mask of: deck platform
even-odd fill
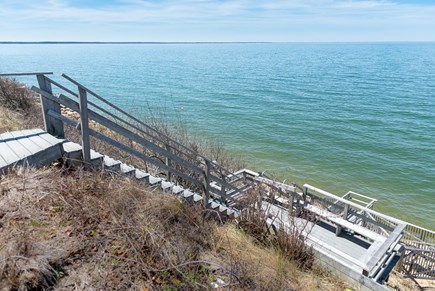
[[[268,213],[268,224],[273,225],[277,229],[281,229],[290,232],[295,228],[303,234],[307,238],[307,242],[313,249],[319,262],[340,277],[344,279],[351,277],[356,281],[365,282],[361,285],[362,290],[385,290],[385,286],[377,283],[363,274],[370,260],[373,256],[384,244],[387,238],[374,233],[370,236],[376,240],[370,240],[364,237],[348,231],[342,231],[339,236],[336,233],[336,226],[323,220],[314,223],[301,218],[290,216],[286,208],[263,201],[262,204],[262,209]]]
[[[42,166],[47,165],[56,160],[61,158],[63,153],[62,144],[63,140],[54,137],[41,129],[31,129],[29,130],[22,130],[10,132],[0,134],[0,174],[6,173],[11,168],[18,165]]]

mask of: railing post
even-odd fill
[[[206,168],[204,174],[205,174],[204,187],[204,206],[206,209],[208,204],[210,193],[210,170],[211,164],[210,166],[210,161],[206,160],[205,162],[206,164]]]
[[[171,167],[171,160],[167,157],[166,156],[165,161],[166,166]],[[168,169],[167,174],[167,180],[170,181],[171,181],[172,176],[170,171]],[[165,146],[166,150],[170,153],[171,152],[171,148],[170,148],[169,144],[165,144]]]
[[[80,121],[81,133],[82,144],[82,148],[83,160],[85,164],[85,166],[89,166],[91,161],[90,152],[89,129],[88,117],[87,100],[87,93],[85,89],[80,86],[78,86],[79,96]]]
[[[349,209],[349,205],[347,204],[344,205],[343,216],[342,214],[343,219],[347,220],[348,213]]]
[[[303,201],[305,207],[307,203],[307,199],[308,189],[305,185],[303,188]]]
[[[226,189],[225,185],[221,185],[221,202],[224,204],[228,203],[227,202],[227,196]],[[226,177],[222,174],[221,173],[221,178],[223,182],[227,182]]]
[[[61,138],[65,138],[63,122],[47,114],[48,110],[52,110],[57,113],[61,114],[60,104],[48,99],[41,95],[40,99],[42,107],[43,117],[44,121],[45,131],[54,136]],[[37,74],[37,79],[40,89],[50,94],[53,94],[51,84],[46,78],[43,74]]]

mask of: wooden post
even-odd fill
[[[226,205],[227,201],[227,196],[226,189],[225,185],[221,185],[221,192],[220,190],[221,195],[220,199],[222,203]],[[226,183],[227,181],[225,175],[224,176],[221,170],[220,172],[222,181]]]
[[[166,156],[165,163],[168,167],[171,167],[171,160],[167,157]],[[167,180],[170,181],[171,181],[171,173],[168,169],[167,174]],[[167,151],[170,153],[171,152],[171,148],[170,148],[169,144],[166,144],[165,146]]]
[[[90,166],[91,159],[90,154],[89,128],[88,118],[87,99],[87,93],[85,89],[80,86],[78,87],[80,103],[79,101],[80,115],[81,136],[82,140],[82,150],[83,160],[85,164],[85,166]]]
[[[308,188],[304,186],[303,189],[303,201],[305,207],[307,203],[307,200]]]
[[[347,220],[348,213],[349,209],[349,205],[348,204],[344,204],[344,208],[342,216],[343,219]],[[336,228],[336,234],[337,236],[341,234],[342,228],[341,226],[337,225]]]
[[[349,209],[349,205],[347,204],[344,205],[343,216],[342,214],[343,219],[347,220],[348,213]]]
[[[61,115],[60,104],[46,98],[41,95],[40,97],[42,108],[44,123],[45,127],[45,131],[54,136],[61,138],[65,138],[63,122],[47,114],[48,111],[51,110]],[[37,79],[40,89],[52,95],[52,89],[51,84],[46,78],[43,74],[37,74]]]
[[[294,197],[293,195],[290,191],[289,196],[290,201],[289,204],[289,212],[291,216],[294,216],[294,208],[293,210],[294,203],[294,199],[293,201]]]
[[[205,162],[206,164],[206,168],[204,174],[205,174],[204,187],[204,207],[207,208],[208,203],[210,194],[209,190],[210,186],[210,163],[207,159]]]

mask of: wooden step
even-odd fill
[[[49,164],[55,160],[61,158],[62,154],[61,140],[58,139],[39,129],[34,129],[30,130],[8,132],[0,134],[0,172],[6,172],[8,168],[18,165],[44,166]]]
[[[143,181],[141,180],[148,181],[148,176],[149,178],[150,174],[145,172],[138,169],[136,169],[135,174],[135,178],[138,180]]]
[[[129,175],[135,175],[136,171],[135,173],[136,169],[132,166],[124,163],[121,163],[120,166],[120,170],[122,174]]]
[[[150,175],[148,177],[148,184],[151,186],[157,186],[161,183],[162,179],[161,178]]]
[[[178,185],[174,185],[173,189],[172,187],[172,193],[176,195],[177,195],[181,194],[184,190],[184,188],[183,187]]]
[[[67,161],[71,166],[76,164],[80,162],[81,164],[82,149],[80,145],[69,141],[67,141],[62,144],[65,158],[68,159]]]
[[[104,169],[112,171],[119,171],[121,167],[121,162],[117,160],[111,158],[107,156],[104,156],[103,161]]]
[[[104,155],[91,149],[90,153],[91,161],[91,165],[97,167],[102,168],[103,166],[103,161]]]
[[[68,159],[67,164],[71,166],[77,166],[82,164],[82,149],[81,145],[78,144],[70,141],[66,141],[62,143],[64,155],[64,157]],[[94,166],[98,167],[102,167],[103,165],[103,161],[104,155],[101,154],[93,150],[90,151],[91,157],[91,164]]]
[[[160,186],[162,190],[162,191],[166,192],[170,192],[174,186],[174,183],[167,181],[162,181]]]

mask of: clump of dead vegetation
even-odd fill
[[[262,186],[258,185],[254,188],[249,190],[240,201],[241,215],[238,219],[238,226],[259,243],[265,246],[274,248],[285,258],[293,262],[301,269],[309,270],[313,267],[315,259],[314,253],[310,246],[306,243],[307,237],[311,230],[314,223],[313,218],[302,215],[298,217],[294,216],[291,209],[287,212],[283,212],[281,216],[274,217],[268,216],[271,205],[263,203],[264,200],[262,196],[265,191]]]
[[[13,80],[0,77],[0,132],[31,128],[41,127],[43,124],[42,114],[39,103],[39,98],[30,90],[25,85]]]
[[[32,98],[33,94],[28,88],[21,84],[13,80],[8,79],[0,77],[0,102],[3,106],[14,110],[18,110],[26,112],[30,110],[34,106],[34,102],[32,102]]]
[[[37,170],[20,168],[1,178],[0,219],[0,289],[4,290],[40,288],[113,289],[208,289],[214,287],[244,290],[285,289],[307,290],[319,287],[326,290],[335,290],[343,287],[327,275],[315,275],[310,271],[304,271],[280,249],[257,241],[236,225],[230,222],[223,224],[218,220],[210,218],[201,206],[187,205],[172,195],[148,188],[125,177],[114,176],[103,172],[91,172],[80,169],[70,170],[64,168]]]

